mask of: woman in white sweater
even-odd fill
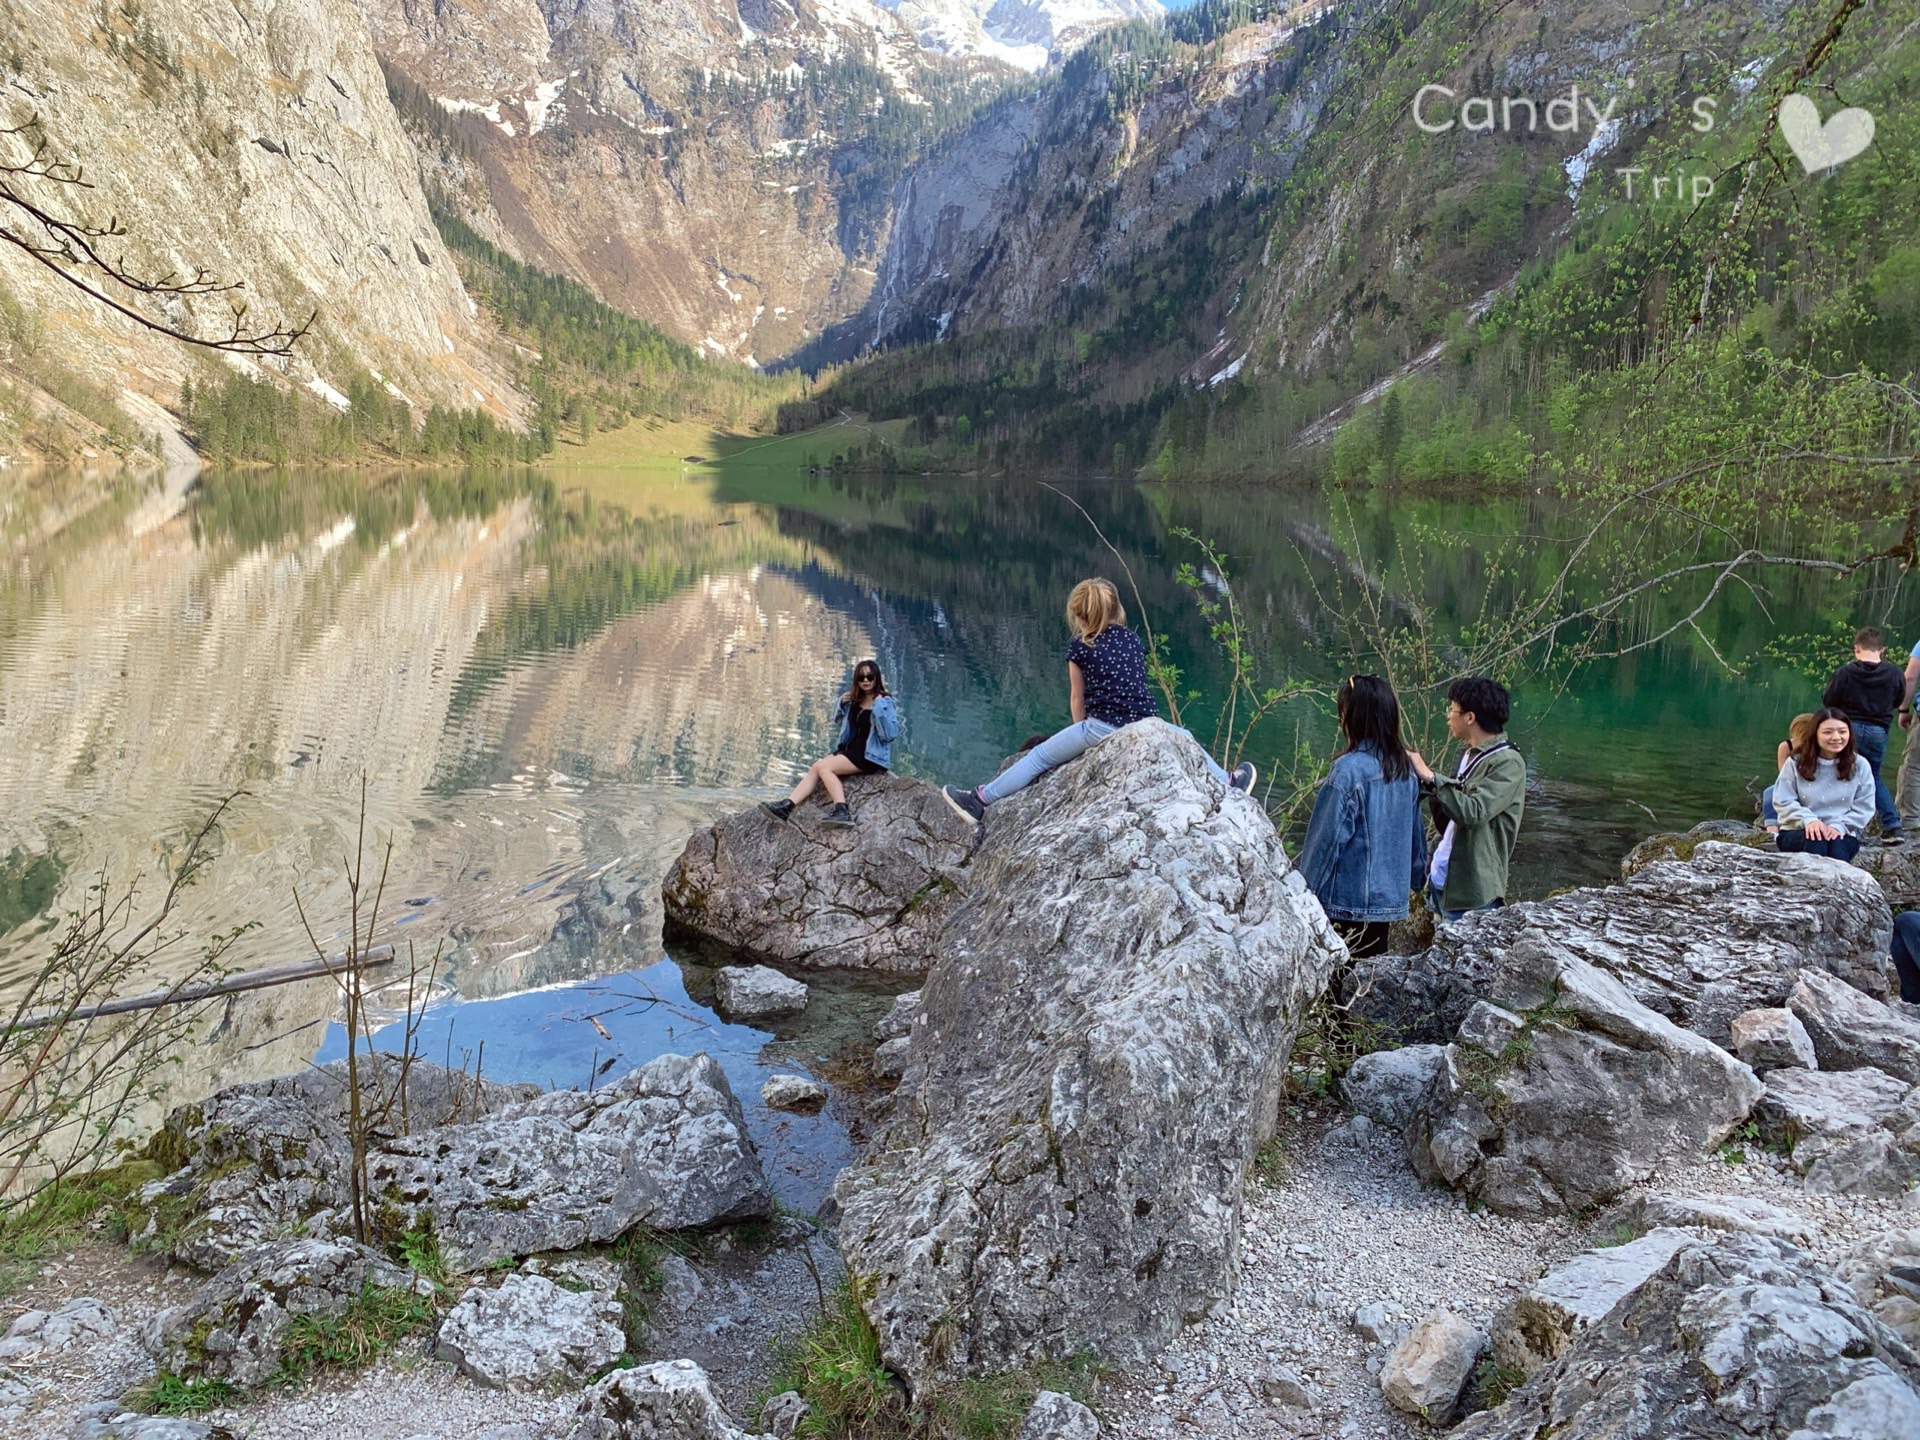
[[[1813,853],[1851,862],[1860,848],[1861,836],[1875,814],[1875,787],[1871,768],[1857,755],[1851,724],[1841,710],[1828,708],[1816,712],[1811,730],[1783,764],[1773,791],[1773,801],[1781,825],[1776,842],[1781,851]]]

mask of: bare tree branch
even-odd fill
[[[0,237],[97,303],[154,332],[204,348],[248,355],[287,356],[312,327],[317,311],[298,324],[249,328],[243,282],[220,280],[203,268],[186,277],[173,272],[152,276],[107,253],[101,242],[124,240],[128,232],[116,215],[105,222],[61,214],[34,197],[27,188],[35,182],[77,190],[93,190],[79,166],[52,153],[37,115],[19,124],[0,128],[0,140],[17,139],[33,147],[25,162],[0,161]],[[110,292],[115,290],[162,301],[224,295],[232,320],[226,334],[202,334],[170,321],[156,320]]]

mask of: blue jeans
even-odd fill
[[[1801,828],[1781,829],[1776,838],[1777,850],[1786,853],[1807,853],[1850,862],[1857,856],[1862,844],[1858,837],[1845,835],[1829,840],[1809,839]]]
[[[977,793],[983,803],[990,805],[1023,789],[1047,771],[1079,756],[1100,740],[1113,733],[1117,727],[1097,719],[1091,718],[1065,728],[1023,755],[998,776],[979,787]],[[1228,774],[1208,755],[1207,765],[1214,778],[1223,785],[1228,783]]]
[[[1910,1003],[1920,1003],[1920,912],[1909,911],[1895,917],[1891,951],[1891,958],[1898,974],[1901,999]]]
[[[1457,921],[1472,911],[1466,909],[1444,910],[1441,905],[1442,891],[1429,880],[1425,893],[1425,898],[1428,908],[1443,921]],[[1488,910],[1504,908],[1505,902],[1503,898],[1497,898],[1485,905],[1473,908],[1473,910]]]
[[[1779,818],[1773,802],[1775,787],[1769,784],[1760,795],[1760,813],[1763,826],[1776,828],[1779,824]]]
[[[1856,723],[1852,727],[1857,753],[1866,761],[1874,775],[1876,808],[1882,833],[1887,834],[1899,830],[1901,822],[1892,792],[1881,778],[1880,772],[1886,751],[1889,733],[1886,727]]]

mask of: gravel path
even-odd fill
[[[1469,1211],[1459,1195],[1425,1188],[1407,1166],[1400,1136],[1362,1122],[1352,1126],[1337,1107],[1323,1103],[1283,1110],[1282,1138],[1294,1162],[1281,1177],[1251,1181],[1247,1197],[1245,1258],[1241,1286],[1230,1308],[1192,1328],[1161,1358],[1157,1371],[1118,1378],[1102,1388],[1108,1433],[1130,1440],[1265,1440],[1269,1437],[1410,1437],[1434,1432],[1385,1405],[1376,1378],[1387,1348],[1364,1340],[1352,1324],[1359,1306],[1383,1301],[1400,1321],[1417,1322],[1435,1307],[1447,1306],[1485,1331],[1511,1298],[1560,1261],[1595,1242],[1593,1220],[1524,1221]],[[1688,1195],[1756,1198],[1793,1210],[1807,1221],[1810,1253],[1829,1263],[1865,1234],[1916,1223],[1915,1213],[1896,1202],[1809,1195],[1780,1159],[1758,1151],[1736,1166],[1716,1157],[1658,1176],[1644,1188]],[[1275,1370],[1289,1372],[1301,1389],[1273,1379]]]

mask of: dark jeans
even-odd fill
[[[1888,741],[1888,729],[1882,726],[1855,723],[1852,727],[1857,753],[1866,760],[1874,775],[1876,808],[1882,833],[1892,833],[1900,828],[1900,816],[1892,793],[1881,777],[1881,767],[1884,760]]]
[[[1778,849],[1783,852],[1816,854],[1851,862],[1858,853],[1861,843],[1858,837],[1844,835],[1834,840],[1814,840],[1806,838],[1804,830],[1796,829],[1782,829],[1776,837]]]
[[[1891,957],[1899,977],[1900,998],[1910,1003],[1920,1004],[1920,912],[1910,911],[1895,917],[1891,950]]]

